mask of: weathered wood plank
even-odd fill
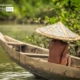
[[[46,57],[46,58],[50,55],[48,54],[43,54],[31,53],[25,53],[19,52],[22,54],[24,54],[31,57]]]
[[[16,45],[14,46],[21,45],[26,45],[24,43],[16,42],[7,42],[7,44],[12,45]]]

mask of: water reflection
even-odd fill
[[[35,77],[34,75],[28,72],[4,72],[0,73],[0,80],[43,80],[45,79]]]
[[[28,72],[3,72],[1,73],[0,74],[0,80],[28,80],[29,77],[30,78],[35,78],[34,75]],[[30,80],[32,79],[29,79]]]
[[[19,66],[15,64],[14,64],[6,63],[8,64],[4,64],[0,65],[0,80],[45,80],[39,77],[34,76],[34,75],[29,72],[28,72]]]

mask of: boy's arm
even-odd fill
[[[61,64],[64,65],[65,65],[66,59],[66,54],[68,50],[68,43],[65,48],[61,57]]]

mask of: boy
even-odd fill
[[[52,39],[50,43],[49,50],[49,54],[48,61],[52,63],[57,63],[58,64],[70,66],[71,62],[71,58],[70,58],[69,54],[66,54],[68,50],[68,44],[67,43],[60,40],[54,39]]]

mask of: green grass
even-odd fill
[[[35,32],[36,28],[41,27],[43,27],[43,25],[0,25],[0,31],[2,31],[6,33],[10,33],[8,31],[12,32],[10,31],[14,32],[12,31],[16,32],[19,31],[17,32],[22,31],[26,31],[28,34],[31,33]],[[13,35],[14,35],[14,34],[13,33]]]
[[[31,34],[36,33],[36,31],[35,33],[36,28],[44,26],[42,25],[0,25],[0,33],[1,31],[4,35],[8,35],[9,36],[17,39],[20,40],[22,39],[23,42],[25,37],[26,39],[26,36],[30,36]]]

